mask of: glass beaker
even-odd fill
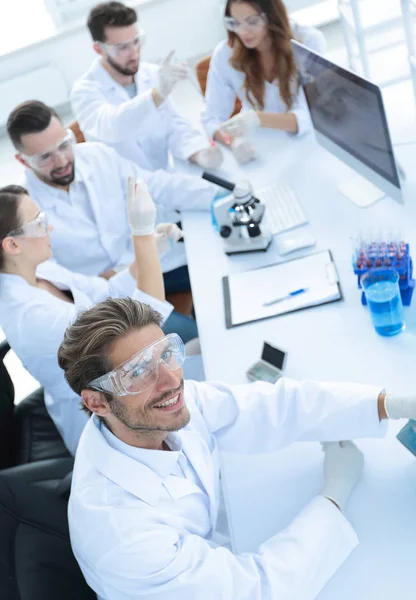
[[[361,277],[361,286],[364,291],[374,326],[377,333],[383,336],[392,336],[401,332],[405,327],[402,301],[399,286],[399,275],[394,269],[371,269]]]

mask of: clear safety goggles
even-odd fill
[[[145,38],[145,32],[141,29],[138,33],[136,37],[132,40],[126,42],[115,44],[111,44],[103,42],[100,42],[100,46],[113,58],[128,55],[133,50],[141,49],[139,48],[144,44]]]
[[[6,237],[44,237],[48,235],[48,223],[47,216],[45,212],[40,212],[35,219],[24,224],[20,227],[8,233]]]
[[[52,146],[39,153],[29,156],[21,153],[21,156],[34,168],[40,169],[48,167],[54,164],[55,158],[58,155],[66,154],[69,156],[72,152],[72,148],[74,141],[74,133],[68,129],[66,135],[62,139]]]
[[[250,30],[253,30],[263,28],[267,23],[267,15],[264,13],[260,13],[260,14],[248,16],[241,22],[234,18],[229,16],[224,17],[225,26],[229,31],[236,32],[243,28]]]
[[[186,355],[184,345],[182,339],[176,334],[169,334],[163,338],[149,345],[120,365],[112,371],[90,382],[88,387],[120,396],[133,395],[145,391],[150,387],[158,380],[160,364],[162,363],[171,371],[177,370],[182,366]]]

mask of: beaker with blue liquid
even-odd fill
[[[372,320],[376,331],[379,335],[386,336],[393,336],[401,332],[405,327],[403,307],[399,286],[399,274],[394,269],[370,269],[367,273],[362,276],[360,282],[366,297]]]

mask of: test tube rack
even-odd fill
[[[353,259],[353,268],[358,280],[358,288],[361,289],[361,278],[369,269],[385,268],[390,268],[398,272],[399,276],[399,286],[403,304],[405,306],[410,306],[415,285],[415,281],[412,277],[413,273],[413,263],[410,253],[409,245],[404,242],[397,243],[379,242],[373,242],[361,246],[354,254]],[[363,305],[367,305],[367,303],[364,292],[362,292],[361,300]]]

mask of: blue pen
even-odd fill
[[[308,291],[308,288],[303,288],[290,292],[285,295],[267,302],[263,303],[263,307],[268,307],[273,305],[274,304],[290,298],[304,293]]]

